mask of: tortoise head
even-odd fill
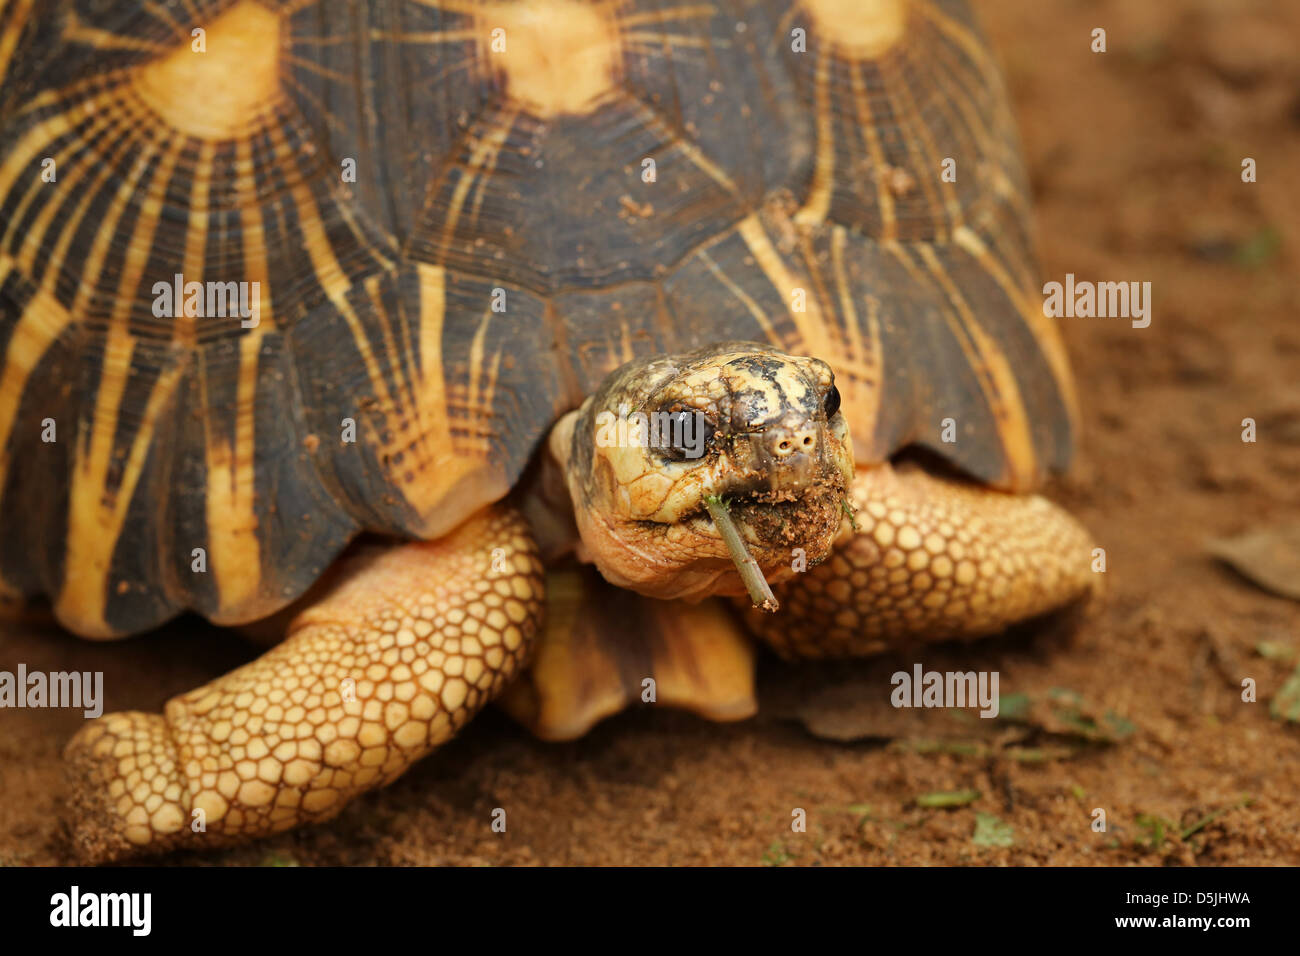
[[[558,423],[551,436],[551,451],[564,467],[581,541],[579,557],[595,563],[610,582],[652,597],[700,599],[713,594],[738,595],[746,592],[721,527],[710,514],[724,507],[750,555],[770,582],[782,580],[827,556],[846,512],[846,491],[854,471],[851,444],[831,368],[821,360],[797,357],[755,343],[721,343],[686,354],[633,361],[610,374],[592,396]]]

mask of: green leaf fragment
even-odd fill
[[[954,791],[940,791],[919,795],[916,799],[917,806],[928,808],[948,808],[966,806],[977,800],[981,795],[979,791],[971,789]]]
[[[1259,268],[1270,263],[1277,256],[1282,244],[1281,233],[1274,227],[1270,225],[1259,230],[1239,245],[1235,251],[1234,260],[1240,266],[1248,268]]]
[[[998,717],[1005,720],[1016,721],[1024,719],[1029,713],[1032,702],[1030,696],[1025,693],[1014,693],[1000,696]]]
[[[1014,827],[1002,821],[995,815],[981,812],[976,814],[975,830],[971,841],[978,846],[995,847],[1005,847],[1012,846],[1015,841]]]
[[[1261,656],[1267,659],[1288,662],[1297,658],[1297,649],[1290,644],[1282,641],[1264,640],[1257,643],[1256,652]]]
[[[1300,723],[1300,667],[1297,667],[1270,701],[1269,712],[1273,718],[1293,723]]]

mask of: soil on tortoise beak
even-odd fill
[[[764,550],[775,556],[778,563],[783,563],[791,548],[802,544],[811,549],[815,545],[832,541],[851,512],[844,475],[832,468],[827,468],[814,484],[800,489],[783,489],[767,492],[756,492],[731,504],[730,510],[764,545]]]
[[[1300,330],[1295,276],[1300,270],[1300,62],[1293,56],[1300,6],[1286,0],[1172,0],[1162,3],[996,0],[980,7],[1007,69],[1035,193],[1045,277],[1152,282],[1152,322],[1145,330],[1115,319],[1061,319],[1078,379],[1083,420],[1077,468],[1047,493],[1077,513],[1107,551],[1106,593],[1086,610],[988,640],[851,666],[795,668],[763,661],[764,713],[746,723],[713,726],[681,713],[646,709],[614,717],[574,744],[541,744],[493,710],[389,788],[358,800],[332,824],[177,862],[243,864],[1235,864],[1300,863],[1300,726],[1273,715],[1300,657],[1300,604],[1262,591],[1206,553],[1206,540],[1277,525],[1300,514]],[[107,710],[152,709],[256,653],[238,639],[188,619],[159,634],[110,645],[89,643],[32,625],[0,631],[0,668],[103,670]],[[0,712],[0,863],[71,863],[62,835],[60,749],[82,721],[69,710]],[[880,681],[920,660],[927,670],[997,670],[1005,709],[996,721],[855,705],[853,681]],[[1092,29],[1107,30],[1108,53],[1090,52]],[[1240,181],[1244,157],[1258,161],[1258,183]],[[807,833],[791,832],[793,809],[807,811]],[[490,829],[496,807],[507,809],[507,833]],[[1254,679],[1259,701],[1242,702],[1244,678]],[[1246,417],[1257,423],[1257,442],[1241,441]],[[1096,807],[1106,810],[1107,832],[1091,829]]]

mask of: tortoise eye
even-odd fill
[[[665,458],[675,461],[695,460],[703,457],[716,432],[714,425],[705,415],[697,411],[678,410],[665,414],[661,420],[657,445]]]
[[[824,408],[826,416],[828,420],[834,416],[839,410],[841,406],[841,396],[837,387],[833,384],[824,399]]]

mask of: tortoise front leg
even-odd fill
[[[111,714],[90,723],[70,743],[76,840],[85,856],[99,860],[184,846],[202,847],[262,836],[335,816],[355,794],[385,785],[450,737],[503,688],[524,663],[542,621],[544,584],[534,540],[524,520],[513,510],[499,506],[479,514],[442,540],[370,550],[348,559],[321,598],[292,619],[285,640],[258,659],[168,703],[163,716],[134,712]]]
[[[750,613],[751,628],[786,658],[820,658],[868,655],[917,641],[979,637],[1066,605],[1098,586],[1091,568],[1093,543],[1084,528],[1069,514],[1041,496],[1008,494],[965,481],[934,475],[917,466],[882,465],[858,468],[851,491],[856,509],[853,523],[846,519],[832,554],[824,563],[774,588],[782,607],[775,615]]]

